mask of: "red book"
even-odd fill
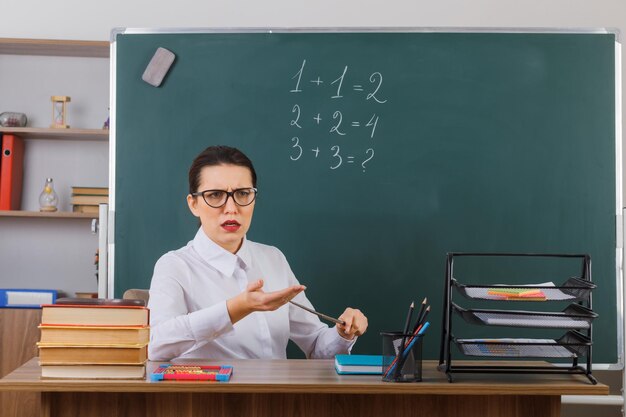
[[[23,171],[24,141],[17,136],[10,134],[3,134],[2,139],[2,152],[0,156],[0,210],[19,210],[21,205],[21,200]]]

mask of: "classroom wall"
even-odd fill
[[[24,0],[12,3],[0,28],[0,37],[48,38],[102,40],[109,39],[111,27],[157,28],[210,27],[453,27],[498,27],[591,28],[606,27],[615,28],[626,34],[626,2],[619,0],[446,0],[435,1],[413,0],[345,0],[339,1],[247,0],[216,1],[212,0],[180,0],[173,2],[162,0],[111,0],[99,3],[81,0],[65,0],[61,2],[52,2],[45,0]],[[626,91],[626,83],[622,83],[622,96]],[[622,118],[626,119],[626,109],[622,109]],[[626,69],[622,69],[622,78],[626,78]]]
[[[72,297],[75,292],[89,292],[98,291],[95,275],[94,255],[98,247],[98,235],[91,233],[91,219],[61,219],[0,217],[0,288],[51,288],[63,291]],[[30,127],[48,127],[52,121],[50,96],[55,95],[67,95],[72,99],[67,108],[67,123],[74,128],[101,128],[108,115],[109,97],[109,61],[104,58],[83,58],[36,56],[0,55],[0,111],[15,111],[27,113]],[[108,186],[108,143],[103,141],[41,140],[27,139],[25,143],[24,168],[21,209],[31,211],[39,211],[39,197],[47,177],[53,178],[55,190],[59,198],[59,211],[71,211],[70,199],[72,186]]]
[[[80,0],[65,0],[61,2],[52,2],[45,0],[24,0],[12,3],[10,10],[5,11],[7,18],[0,29],[0,36],[81,38],[99,40],[106,38],[111,27],[231,27],[254,26],[260,27],[365,26],[481,26],[572,27],[609,26],[626,28],[626,4],[621,0],[471,0],[451,0],[429,1],[417,0],[387,1],[371,0],[315,1],[267,0],[262,2],[249,0],[214,1],[208,0],[179,0],[175,2],[160,0],[111,0],[99,3]]]

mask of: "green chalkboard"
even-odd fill
[[[353,349],[357,353],[379,353],[381,332],[401,329],[409,303],[427,296],[432,304],[432,328],[425,342],[425,357],[438,357],[446,252],[590,253],[597,285],[594,363],[617,362],[616,239],[616,209],[620,201],[616,189],[615,35],[594,33],[485,33],[363,32],[355,33],[118,33],[115,40],[114,179],[114,277],[116,297],[129,288],[148,288],[155,261],[167,251],[181,247],[193,238],[198,225],[186,206],[187,171],[192,158],[209,144],[227,144],[242,149],[254,161],[259,177],[259,194],[249,239],[281,248],[318,310],[338,316],[346,305],[360,308],[369,316],[370,328]],[[471,265],[479,270],[457,278],[512,283],[564,282],[571,266]],[[151,86],[140,78],[158,46],[172,51],[177,58],[160,87]],[[454,327],[473,335],[475,325]]]

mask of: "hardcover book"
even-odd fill
[[[53,344],[38,342],[39,354],[39,361],[41,365],[68,364],[116,364],[139,365],[144,363],[147,359],[147,344],[139,345],[118,345],[102,346]]]
[[[73,379],[144,379],[145,375],[145,365],[41,365],[42,378]]]
[[[138,306],[117,305],[61,304],[42,305],[42,325],[72,325],[95,326],[147,326],[149,323],[149,311],[146,307]],[[79,299],[89,301],[98,299]]]
[[[96,345],[127,344],[131,345],[144,344],[149,342],[149,327],[139,326],[141,327],[99,326],[70,326],[48,325],[40,325],[41,335],[40,342],[46,344],[90,345]]]
[[[365,374],[378,375],[382,374],[383,358],[381,355],[349,355],[343,354],[335,356],[335,369],[338,374]]]
[[[72,306],[77,305],[100,306],[137,306],[144,307],[146,304],[144,300],[134,299],[120,299],[92,298],[90,297],[86,299],[85,297],[64,297],[57,300],[56,304],[63,305],[68,305]]]
[[[73,197],[75,195],[100,195],[109,196],[109,187],[89,187],[75,186],[71,187]]]
[[[108,204],[109,200],[109,196],[99,195],[75,195],[71,197],[71,204],[76,205],[91,205],[104,204]]]

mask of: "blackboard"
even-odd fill
[[[477,252],[587,253],[591,254],[597,313],[593,362],[617,362],[616,213],[621,197],[616,189],[615,35],[608,33],[378,32],[120,33],[115,36],[114,173],[114,280],[116,297],[129,288],[148,288],[155,261],[165,252],[183,246],[193,237],[199,223],[186,208],[187,171],[192,158],[209,144],[226,144],[240,148],[253,159],[259,176],[259,194],[249,239],[281,248],[317,309],[337,316],[345,306],[359,307],[369,316],[370,328],[354,348],[355,353],[379,353],[381,331],[400,330],[410,302],[430,298],[432,329],[425,342],[425,357],[434,359],[438,354],[446,252]],[[571,267],[506,264],[482,265],[462,278],[510,283],[564,282]],[[159,88],[142,81],[142,72],[159,46],[174,52],[177,59]],[[457,329],[474,335],[475,327],[459,325]]]

